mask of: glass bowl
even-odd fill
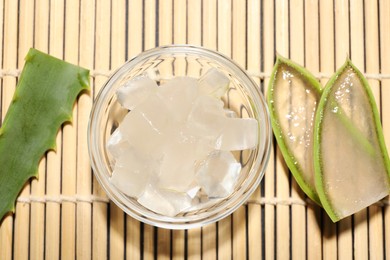
[[[173,229],[185,229],[199,227],[222,219],[230,214],[245,202],[258,186],[263,176],[268,162],[272,137],[268,110],[264,98],[255,82],[233,61],[221,54],[204,48],[186,45],[175,45],[160,47],[143,52],[123,65],[109,78],[100,91],[95,101],[91,112],[88,131],[88,143],[90,158],[94,174],[110,199],[125,212],[139,221],[159,227]],[[158,214],[144,207],[134,198],[126,196],[110,183],[109,179],[112,173],[112,159],[106,148],[106,144],[111,134],[117,127],[128,111],[120,106],[116,99],[116,90],[127,81],[137,76],[146,74],[159,84],[176,76],[187,76],[198,78],[211,68],[216,68],[230,79],[229,91],[222,97],[225,107],[235,111],[238,117],[255,118],[258,122],[258,145],[253,149],[236,152],[235,156],[242,165],[240,176],[233,193],[229,196],[214,203],[207,203],[203,206],[171,217]]]

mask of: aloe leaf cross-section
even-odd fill
[[[306,194],[310,198],[318,204],[321,204],[315,188],[313,154],[313,142],[314,120],[317,107],[321,94],[321,86],[317,79],[308,71],[301,66],[285,58],[278,56],[272,73],[268,88],[267,99],[273,131],[277,142],[285,161],[297,183]]]
[[[348,59],[345,63],[332,77],[324,88],[316,114],[314,137],[314,152],[316,187],[323,207],[334,222],[353,214],[376,202],[389,194],[390,188],[390,163],[384,140],[379,114],[373,95],[367,81],[360,71]]]

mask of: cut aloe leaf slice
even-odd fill
[[[296,181],[307,196],[317,203],[321,204],[315,188],[313,154],[313,142],[314,122],[315,114],[321,94],[321,85],[311,73],[304,68],[287,59],[278,56],[274,68],[271,80],[270,80],[267,98],[271,119],[273,129],[275,137],[285,161]]]
[[[367,81],[361,73],[348,59],[344,64],[329,81],[323,91],[316,114],[314,136],[314,153],[316,188],[322,204],[327,213],[334,222],[355,213],[388,195],[390,190],[390,164],[384,141],[380,120],[375,101]]]

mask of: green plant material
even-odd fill
[[[285,161],[296,181],[307,196],[320,205],[320,200],[315,189],[315,185],[313,155],[313,145],[314,119],[317,105],[321,95],[321,85],[313,75],[304,68],[278,55],[269,85],[267,99],[271,118],[272,126],[275,137]]]
[[[9,212],[14,210],[15,201],[19,193],[28,179],[32,177],[38,177],[38,163],[47,150],[56,149],[55,139],[59,128],[65,121],[71,121],[73,104],[80,92],[89,88],[89,71],[80,67],[70,64],[31,48],[25,59],[25,64],[9,108],[0,131],[0,220]]]
[[[314,134],[314,151],[315,179],[316,189],[322,204],[327,213],[334,222],[355,213],[388,195],[390,191],[390,163],[385,144],[378,111],[368,83],[359,70],[348,59],[329,81],[324,89],[316,112]]]

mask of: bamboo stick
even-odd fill
[[[150,0],[146,0],[144,3],[144,28],[143,32],[144,38],[144,51],[155,47],[156,43],[156,36],[155,32],[156,32],[155,22],[156,16],[155,17],[156,10],[155,1]],[[144,235],[144,259],[154,259],[154,255],[157,249],[155,247],[155,236],[157,229],[152,226],[145,224],[143,229]]]
[[[276,238],[277,236],[276,250],[277,258],[281,259],[285,259],[289,257],[290,247],[289,243],[291,234],[290,233],[289,218],[290,210],[288,206],[282,205],[276,205]],[[276,24],[276,51],[285,57],[289,57],[289,45],[288,2],[286,1],[278,1],[275,6]],[[289,195],[289,173],[279,149],[277,149],[276,166],[276,187],[277,197],[283,199],[288,199]]]
[[[263,64],[264,72],[270,74],[273,67],[275,54],[274,43],[274,5],[269,1],[264,1],[263,4],[263,35],[262,39],[263,45]],[[267,204],[264,207],[264,234],[265,251],[264,254],[266,259],[275,259],[275,247],[276,249],[275,240],[275,206]],[[266,199],[273,199],[275,196],[275,158],[274,154],[275,154],[276,145],[274,145],[270,152],[270,157],[264,178],[264,194]],[[265,95],[267,92],[269,81],[269,77],[264,80]]]
[[[202,2],[199,0],[196,0],[192,1],[188,1],[187,12],[188,12],[187,17],[188,23],[187,27],[190,28],[186,31],[188,32],[187,39],[187,43],[193,45],[201,45],[202,41],[202,35],[204,35],[204,31],[203,33],[201,29],[202,27],[202,21],[204,24],[209,22],[208,21],[206,17],[206,13],[208,14],[209,12],[205,10],[208,9],[205,5],[203,8],[203,22],[202,19],[202,12],[201,14],[202,6]],[[213,3],[213,1],[208,1],[207,4]]]
[[[188,42],[188,26],[189,22],[186,16],[187,16],[188,8],[185,1],[173,0],[173,44],[183,44]],[[188,230],[187,243],[187,255],[188,259],[200,259],[201,255],[201,230],[202,229],[198,228]],[[184,60],[176,60],[174,64],[174,75],[185,75],[186,68],[186,64]],[[192,35],[199,36],[199,33],[191,34]],[[180,247],[181,250],[185,248]],[[197,41],[201,41],[198,38]],[[195,29],[194,27],[190,30]]]
[[[345,61],[345,55],[350,53],[349,49],[350,43],[349,37],[350,33],[349,22],[348,23],[349,15],[348,1],[344,0],[338,2],[335,8],[335,62],[336,68],[340,67]],[[343,258],[347,259],[351,259],[353,254],[352,249],[352,229],[351,216],[342,220],[338,224],[338,255]]]
[[[101,71],[108,71],[110,68],[110,32],[111,24],[110,20],[111,8],[110,2],[102,0],[98,0],[96,3],[96,17],[95,46],[96,50],[95,55],[95,62],[94,69]],[[108,206],[106,203],[94,202],[92,210],[92,259],[106,259],[108,254],[107,249],[107,245],[109,244],[108,235],[107,214]],[[95,86],[94,93],[94,97],[95,99],[102,86],[108,78],[104,76],[95,76],[94,81]],[[100,197],[106,197],[105,193],[95,177],[93,179],[93,195]]]
[[[186,5],[186,1],[174,0],[173,1],[173,42],[176,44],[185,44],[187,41],[187,33],[186,35],[187,27],[187,23],[186,16],[187,12]]]
[[[201,228],[194,228],[189,230],[188,229],[187,243],[187,249],[188,247],[187,255],[187,259],[192,260],[202,259],[201,258],[202,253],[201,248]]]
[[[390,72],[390,60],[386,57],[390,57],[390,35],[388,31],[390,27],[390,18],[389,14],[390,6],[390,2],[385,0],[381,0],[379,3],[379,14],[380,36],[380,69],[381,73],[385,74]],[[389,116],[385,116],[390,112],[390,105],[388,101],[390,96],[390,79],[384,79],[381,83],[381,88],[382,92],[381,99],[382,123],[384,132],[384,138],[389,150],[390,140],[390,120]],[[383,228],[384,228],[385,253],[384,258],[386,259],[390,259],[390,229],[388,228],[390,225],[390,210],[388,206],[384,211],[384,218],[383,222],[384,224]],[[389,202],[389,198],[387,198],[387,202]]]
[[[199,17],[199,21],[202,17],[203,31],[199,30],[201,27],[199,23],[193,25],[189,23],[189,28],[199,28],[198,33],[202,32],[202,36],[199,35],[197,39],[202,40],[202,45],[209,49],[216,50],[217,44],[217,1],[215,0],[203,1],[202,15],[197,15],[196,17]],[[196,7],[196,9],[191,5],[189,5],[189,10],[196,10],[200,14],[201,12],[201,4],[199,0],[199,4]],[[189,32],[189,37],[192,33],[192,29]],[[195,16],[192,12],[188,14]],[[200,44],[197,41],[196,44]]]
[[[187,13],[187,7],[186,2],[188,1],[173,0],[173,44],[183,44],[187,43],[187,34],[188,26],[186,17]],[[173,67],[173,71],[175,76],[184,76],[186,73],[185,68],[186,70],[186,63],[183,59],[179,59],[174,61]]]
[[[140,222],[133,218],[129,216],[127,216],[126,223],[127,223],[126,228],[126,259],[132,260],[135,259],[141,259],[141,251],[142,249],[140,245],[141,232],[140,227]]]
[[[261,36],[259,27],[261,24],[261,6],[260,1],[252,0],[247,2],[247,55],[247,69],[250,71],[261,71]],[[262,257],[262,237],[262,229],[261,225],[262,221],[261,210],[261,205],[255,204],[248,204],[248,242],[248,255],[249,259],[261,259]],[[261,196],[260,187],[258,187],[251,197],[252,199],[259,200]],[[255,78],[255,82],[260,87],[260,79]]]
[[[92,184],[91,167],[89,161],[87,142],[87,127],[90,111],[92,106],[93,86],[93,82],[91,82],[91,93],[88,95],[81,95],[78,100],[77,131],[77,159],[76,163],[77,177],[77,195],[90,195],[92,191]],[[79,65],[88,68],[93,68],[94,58],[94,43],[95,1],[91,0],[84,1],[80,1],[80,25],[79,46],[80,50],[79,57]],[[92,210],[91,203],[87,202],[77,202],[76,208],[77,206],[76,247],[76,257],[82,259],[90,259],[92,256]]]
[[[213,223],[207,225],[202,228],[202,255],[201,259],[207,260],[210,259],[216,259],[217,255],[217,247],[216,243],[217,239],[216,232],[216,225],[217,224]]]
[[[26,203],[17,203],[15,212],[14,237],[14,246],[13,250],[15,259],[28,259],[29,253],[28,246],[29,248],[29,232],[30,204]],[[18,54],[18,65],[19,69],[22,69],[24,65],[24,58],[28,51],[31,46],[33,46],[33,42],[34,10],[32,1],[21,1],[19,9],[20,11],[19,21]],[[20,196],[29,196],[30,192],[30,182],[27,182],[20,194]]]
[[[319,21],[319,0],[310,0],[305,2],[305,65],[307,69],[313,73],[318,74],[320,69],[320,63],[319,56],[320,52],[319,47]],[[319,259],[322,255],[322,246],[321,229],[320,224],[321,208],[313,203],[309,203],[306,208],[307,224],[307,235],[306,239],[307,245],[307,259]]]
[[[148,260],[154,259],[154,255],[155,247],[154,248],[155,234],[156,228],[152,226],[147,224],[143,224],[143,228],[141,232],[143,232],[143,259]]]
[[[335,21],[334,20],[333,3],[329,1],[320,0],[320,29],[319,27],[320,35],[320,62],[321,60],[320,68],[321,72],[330,74],[334,73],[335,67],[335,59],[334,32],[333,27]],[[336,226],[329,218],[323,210],[323,255],[324,259],[333,259],[337,258],[337,235]],[[327,79],[320,79],[323,86],[327,83]]]
[[[304,5],[303,1],[295,1],[292,5],[291,3],[289,13],[294,15],[290,19],[290,52],[291,50],[290,58],[297,63],[304,65],[305,58],[304,51],[305,53],[304,36]],[[291,257],[294,259],[306,259],[306,246],[307,238],[304,236],[306,228],[306,210],[304,206],[295,204],[291,206],[291,227]],[[294,199],[302,201],[305,196],[296,181],[292,181],[291,196]]]
[[[232,58],[240,65],[244,68],[246,67],[246,41],[245,43],[246,35],[245,20],[242,16],[246,11],[245,2],[239,1],[232,1],[232,18],[233,22],[232,43]],[[245,206],[241,206],[234,212],[232,217],[233,227],[233,236],[232,247],[233,259],[246,259],[246,211]]]
[[[232,56],[233,60],[237,62],[241,67],[245,69],[246,65],[246,56],[247,52],[246,45],[246,17],[242,15],[246,12],[246,2],[235,0],[233,0],[232,5],[232,12],[233,28],[232,37]],[[241,206],[234,212],[232,217],[233,227],[233,240],[232,247],[233,259],[246,259],[246,210],[245,206]]]
[[[15,1],[5,1],[4,6],[4,33],[3,42],[4,46],[3,57],[3,63],[4,69],[12,69],[16,67],[17,46],[14,44],[17,40],[17,15],[18,3]],[[0,220],[0,259],[8,260],[12,259],[13,222],[13,215],[9,215]],[[16,77],[3,77],[2,93],[1,116],[3,121],[5,116],[13,95],[15,84],[16,86]]]
[[[56,202],[47,202],[46,206],[46,210],[45,257],[47,259],[59,259],[60,253],[60,204]],[[64,10],[64,1],[57,1],[50,3],[50,19],[49,23],[50,27],[49,35],[50,35],[49,41],[50,43],[49,48],[50,54],[61,59],[63,58],[63,46]],[[61,168],[62,146],[62,130],[60,129],[57,134],[56,141],[56,151],[48,151],[47,156],[46,194],[55,197],[60,195],[61,189]]]
[[[158,232],[157,251],[158,259],[170,259],[170,254],[174,258],[178,259],[180,255],[182,260],[184,257],[184,246],[183,239],[175,240],[175,233],[184,233],[184,231],[176,230],[158,229],[157,232]],[[159,2],[159,18],[158,22],[159,26],[158,39],[159,45],[167,45],[172,43],[172,22],[173,18],[172,9],[172,0],[167,0]],[[165,66],[161,69],[170,69],[170,66]]]
[[[129,59],[140,53],[142,50],[142,19],[143,15],[141,11],[142,9],[142,0],[137,0],[135,1],[129,1],[128,6],[128,41],[127,39],[128,47],[127,45],[128,59]],[[142,247],[141,246],[141,227],[140,222],[136,220],[129,216],[126,216],[126,259],[140,259]]]
[[[232,8],[231,1],[217,0],[217,4],[218,8],[217,13],[217,45],[218,51],[226,55],[226,56],[231,57],[232,53],[231,52],[231,44],[232,22],[232,17],[231,16],[232,12]]]
[[[188,27],[194,29],[188,30],[188,35],[189,43],[200,45],[201,41],[203,46],[209,49],[216,50],[217,46],[217,0],[203,1],[203,9],[200,1],[194,6],[195,1],[188,5],[189,10],[193,10],[189,14]],[[217,255],[217,224],[213,223],[203,227],[201,233],[202,247],[200,251],[201,259],[216,259]],[[191,21],[197,21],[192,23]]]
[[[185,259],[185,232],[182,230],[173,230],[172,233],[172,259],[174,260],[178,260]]]
[[[112,23],[111,28],[111,69],[115,70],[122,66],[125,61],[125,42],[126,44],[125,35],[125,13],[126,9],[124,0],[118,1],[112,1],[111,19]],[[109,255],[114,259],[124,259],[124,221],[125,215],[123,211],[117,206],[112,202],[110,204],[110,235],[109,240],[110,250]]]
[[[167,229],[160,228],[158,229],[157,230],[157,258],[160,260],[168,260],[170,259],[171,251],[171,230]]]
[[[45,220],[45,203],[31,203],[31,213],[30,236],[30,257],[37,259],[44,259]],[[34,47],[44,52],[48,52],[48,44],[49,12],[49,0],[36,0],[35,19],[35,28]],[[46,173],[46,168],[47,158],[45,157],[39,162],[39,179],[32,179],[31,184],[31,195],[40,197],[45,195]]]
[[[161,46],[171,44],[172,44],[173,37],[172,39],[173,23],[173,15],[172,11],[173,5],[172,0],[161,0],[159,4],[159,18],[158,22],[159,26],[159,45]]]
[[[145,47],[144,45],[144,50],[150,49],[156,47],[156,1],[152,0],[145,0],[144,3],[144,41]]]
[[[76,162],[77,116],[78,106],[77,101],[73,108],[72,117],[73,119],[71,124],[65,124],[62,129],[63,133],[62,178],[62,195],[69,196],[74,196],[76,193]],[[67,0],[65,12],[66,12],[65,21],[64,57],[66,61],[76,64],[78,63],[78,47],[79,29],[79,2],[76,0]],[[76,254],[76,204],[71,202],[64,202],[62,206],[61,227],[62,225],[61,236],[61,259],[72,259]]]
[[[364,32],[363,5],[363,0],[350,2],[350,18],[351,24],[350,28],[351,50],[351,58],[354,64],[363,71],[364,69]],[[353,216],[354,222],[353,230],[354,240],[353,238],[354,243],[353,252],[355,259],[366,259],[369,257],[368,246],[368,236],[367,209],[363,209],[362,211],[358,212]]]
[[[380,72],[379,67],[379,46],[379,32],[378,1],[365,1],[364,3],[365,25],[364,23],[365,31],[365,56],[366,72],[378,74]],[[368,213],[369,218],[368,220],[369,224],[368,228],[369,248],[368,248],[371,259],[384,259],[383,249],[385,245],[384,242],[383,229],[384,231],[383,222],[383,216],[382,209],[375,205],[369,206]],[[368,79],[368,81],[374,94],[376,102],[379,107],[380,101],[380,82],[376,80]],[[381,111],[382,119],[384,114],[385,111]]]

